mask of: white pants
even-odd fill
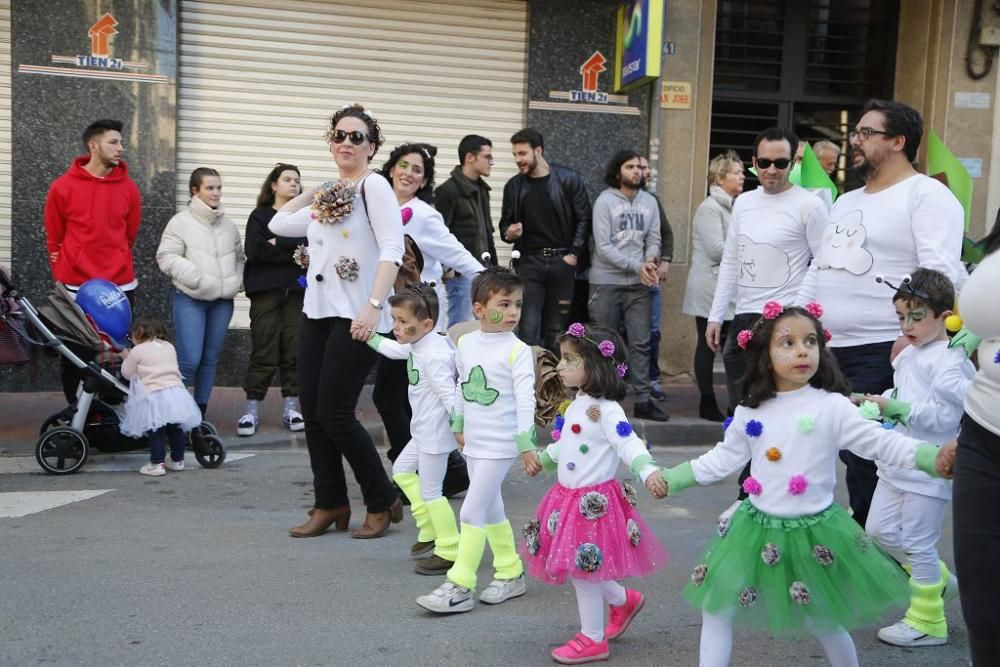
[[[460,510],[460,523],[480,527],[503,523],[506,519],[505,510],[501,493],[501,485],[516,458],[495,459],[479,458],[466,456],[470,483]]]
[[[703,612],[703,622],[700,643],[699,667],[724,667],[729,664],[731,655],[733,630],[731,614],[715,615]],[[810,628],[811,633],[821,644],[832,667],[859,667],[857,653],[850,634],[843,630],[830,633],[822,633]]]
[[[871,504],[865,529],[884,549],[904,554],[912,569],[911,575],[914,581],[924,585],[937,584],[941,579],[937,546],[940,537],[942,521],[948,504],[946,500],[905,491],[883,480],[879,480]]]
[[[442,496],[442,486],[447,467],[450,452],[439,454],[432,454],[419,451],[412,439],[403,449],[393,464],[393,474],[419,472],[421,498],[425,501],[430,501]]]
[[[626,602],[626,589],[615,581],[593,582],[575,579],[571,579],[575,589],[581,626],[581,633],[595,641],[602,641],[604,637],[604,629],[605,609],[607,605],[620,606]]]

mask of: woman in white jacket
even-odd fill
[[[715,397],[712,378],[715,353],[710,350],[705,339],[705,332],[717,281],[734,199],[743,191],[744,176],[743,163],[735,151],[728,151],[710,160],[708,175],[709,194],[696,210],[693,221],[693,248],[683,304],[682,312],[695,317],[697,333],[694,370],[701,397],[699,413],[702,418],[720,422],[724,420]],[[723,327],[723,336],[727,334],[728,324],[733,314],[731,308]]]
[[[220,205],[222,184],[219,172],[211,168],[199,167],[191,175],[188,188],[192,196],[187,208],[174,216],[168,223],[162,235],[156,256],[159,267],[171,279],[174,286],[173,318],[179,366],[186,385],[194,385],[194,397],[204,416],[214,382],[218,360],[233,312],[233,299],[241,288],[245,257],[239,232],[234,223],[226,217]]]

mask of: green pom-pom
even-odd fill
[[[579,448],[579,451],[584,454],[588,453],[590,447],[586,444],[581,444]]]
[[[811,415],[801,416],[797,421],[797,427],[800,432],[804,434],[809,433],[815,428],[815,417]]]
[[[876,420],[881,414],[878,404],[872,401],[865,401],[859,406],[859,410],[863,418],[870,420]]]

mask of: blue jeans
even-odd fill
[[[657,286],[649,289],[650,299],[650,308],[649,377],[651,382],[659,382],[660,378],[659,355],[661,335],[660,334],[660,322],[662,306],[661,299],[661,289],[658,284]]]
[[[214,382],[218,361],[233,312],[234,306],[232,298],[207,301],[193,299],[179,290],[175,290],[173,309],[173,319],[179,368],[187,386],[193,385],[195,402],[202,407],[207,406]]]
[[[650,355],[649,344],[649,301],[650,289],[640,284],[628,285],[591,285],[588,305],[592,323],[602,326],[617,332],[624,326],[626,334],[628,350],[629,381],[635,394],[635,404],[639,405],[648,402],[650,398],[650,388],[648,364]]]
[[[471,297],[471,278],[462,275],[454,277],[445,282],[448,303],[447,322],[448,327],[461,322],[473,320]]]
[[[184,431],[177,424],[169,424],[149,433],[150,461],[153,465],[165,462],[166,446],[168,440],[170,445],[171,460],[175,462],[183,461],[185,452],[186,440]]]

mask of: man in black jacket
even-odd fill
[[[520,173],[507,182],[504,189],[500,227],[501,236],[521,253],[516,269],[524,284],[522,314],[518,334],[525,343],[556,349],[555,339],[565,328],[573,295],[575,272],[580,257],[587,249],[591,228],[591,207],[588,192],[579,174],[569,168],[545,161],[543,136],[534,128],[525,128],[511,137],[513,155]]]
[[[489,256],[488,265],[497,265],[497,255],[493,236],[494,232],[490,211],[490,188],[483,178],[489,177],[494,160],[491,140],[478,135],[467,135],[460,141],[458,149],[460,163],[452,170],[451,175],[435,192],[435,206],[442,216],[449,229],[474,257],[481,260],[486,252]],[[446,268],[445,279],[448,301],[448,326],[473,319],[471,299],[471,278]]]

